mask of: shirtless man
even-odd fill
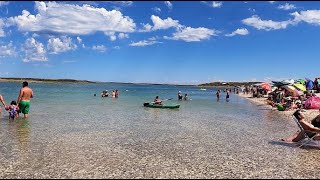
[[[29,111],[30,107],[30,99],[33,98],[33,93],[32,89],[28,87],[28,82],[23,82],[22,85],[23,87],[21,88],[17,102],[17,105],[18,103],[20,109],[19,114],[21,111],[24,115],[24,118],[28,118]]]
[[[0,101],[3,105],[5,108],[6,105],[4,100],[1,94],[0,96]],[[0,107],[0,114],[1,112],[1,105]]]

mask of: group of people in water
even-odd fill
[[[20,90],[19,95],[17,101],[13,100],[11,101],[10,105],[7,105],[3,96],[1,94],[0,97],[0,101],[3,106],[4,106],[6,111],[8,111],[9,115],[9,119],[11,119],[13,120],[19,117],[19,113],[23,113],[24,114],[24,118],[28,118],[30,107],[30,99],[34,97],[32,89],[28,87],[28,81],[27,83],[26,81],[22,83],[22,87]],[[0,107],[0,116],[2,112],[1,106]]]
[[[111,97],[114,98],[118,98],[120,93],[119,94],[119,90],[117,89],[115,90],[113,90],[111,94]],[[101,96],[102,97],[109,97],[110,94],[109,94],[108,90],[104,90],[106,91],[102,91]],[[96,94],[93,95],[96,96]]]

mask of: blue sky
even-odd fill
[[[182,84],[196,84],[217,81],[261,81],[280,80],[290,78],[309,78],[320,77],[320,2],[270,1],[249,2],[207,1],[195,1],[191,2],[173,1],[155,1],[151,2],[135,1],[100,2],[87,1],[69,2],[58,1],[46,2],[39,1],[11,2],[0,1],[0,77],[66,78],[73,79],[111,82],[136,82]]]

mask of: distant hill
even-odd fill
[[[56,82],[67,83],[96,83],[96,82],[84,80],[65,79],[50,79],[34,78],[6,78],[2,77],[1,79],[0,77],[0,81],[15,82],[19,81],[19,82],[23,81],[38,82],[53,82],[58,83]]]
[[[214,87],[229,86],[233,87],[236,86],[248,86],[259,83],[263,83],[261,82],[212,82],[210,83],[200,84],[197,86],[210,86]]]

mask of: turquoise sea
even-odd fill
[[[280,112],[266,109],[234,94],[231,94],[230,101],[226,102],[224,93],[218,102],[215,96],[216,89],[208,87],[206,91],[201,91],[199,87],[166,85],[142,85],[111,83],[80,84],[72,83],[51,84],[41,83],[29,83],[35,94],[31,104],[30,118],[26,120],[21,118],[14,121],[8,121],[8,112],[3,112],[0,116],[0,178],[152,178],[318,178],[319,151],[311,149],[297,149],[290,145],[278,143],[274,141],[287,136],[298,130],[293,120],[280,116]],[[0,82],[0,92],[8,104],[17,98],[21,83],[8,83]],[[152,101],[157,94],[163,99],[174,98],[166,103],[177,103],[181,105],[179,109],[155,109],[143,107],[143,103]],[[116,89],[120,90],[120,97],[116,99],[99,97],[103,90],[111,91]],[[178,90],[188,94],[190,101],[177,101]]]

